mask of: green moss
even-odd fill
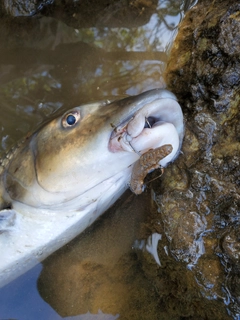
[[[207,50],[207,49],[209,46],[209,42],[207,38],[200,38],[198,41],[197,49],[201,51],[203,51]]]
[[[240,12],[238,12],[240,11],[236,12],[231,15],[230,14],[230,18],[234,19],[235,20],[240,21]]]
[[[232,98],[231,97],[230,105],[227,111],[226,112],[221,114],[220,124],[223,125],[227,122],[228,122],[232,120],[236,117],[239,112],[240,98],[240,93],[238,90]]]

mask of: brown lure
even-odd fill
[[[136,194],[140,194],[143,192],[144,188],[144,180],[148,173],[149,173],[155,169],[157,169],[161,167],[159,163],[161,160],[171,153],[173,149],[172,145],[168,144],[155,149],[151,149],[142,155],[141,156],[139,160],[134,164],[131,177],[130,186],[131,191],[135,193]]]

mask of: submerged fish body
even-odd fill
[[[89,312],[88,312],[85,314],[75,316],[64,318],[62,319],[67,320],[115,320],[119,318],[119,315],[106,314],[104,313],[100,310],[99,309],[97,314],[93,314]]]
[[[166,90],[156,89],[131,97],[109,103],[102,102],[80,106],[68,111],[62,116],[54,119],[46,124],[14,149],[2,162],[0,170],[0,204],[3,209],[0,213],[0,287],[32,267],[80,233],[109,208],[126,189],[130,181],[133,164],[147,151],[168,144],[172,146],[172,152],[159,162],[164,167],[178,155],[183,137],[183,117],[181,109],[174,95]]]

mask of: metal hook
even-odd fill
[[[135,150],[130,141],[128,141],[129,145],[132,149],[134,152],[140,156],[141,156],[141,153]]]
[[[145,118],[145,123],[147,123],[148,127],[151,128],[152,128],[151,124],[150,123],[146,117]]]

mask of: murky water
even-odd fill
[[[19,137],[36,128],[36,126],[60,108],[66,109],[83,103],[110,98],[116,98],[131,94],[136,94],[149,89],[164,86],[162,75],[165,65],[168,50],[176,33],[176,28],[183,15],[181,0],[176,4],[169,1],[159,3],[158,10],[151,17],[147,24],[133,29],[120,28],[102,28],[74,29],[55,19],[43,17],[31,20],[30,27],[28,19],[25,23],[18,24],[18,20],[12,22],[12,28],[8,27],[8,21],[1,26],[0,34],[1,48],[0,65],[1,125],[2,149],[8,149]],[[25,28],[29,28],[27,37]]]
[[[0,290],[0,318],[33,319],[80,319],[85,320],[96,319],[196,319],[192,316],[196,311],[201,316],[201,307],[219,309],[219,319],[228,319],[227,315],[218,302],[213,302],[211,296],[207,297],[206,305],[198,304],[200,292],[196,292],[194,275],[183,265],[177,265],[168,252],[161,224],[156,222],[156,208],[151,191],[147,190],[143,195],[137,197],[128,192],[97,222],[76,239],[55,253],[39,265]],[[163,73],[168,52],[175,35],[177,26],[184,15],[184,11],[189,4],[182,1],[159,1],[157,8],[145,25],[132,28],[113,28],[101,27],[100,21],[97,27],[74,29],[52,18],[37,18],[31,21],[32,27],[27,36],[25,30],[28,20],[16,25],[18,32],[12,31],[4,23],[0,32],[1,45],[0,68],[1,154],[16,142],[60,109],[64,110],[83,103],[108,98],[117,98],[130,94],[137,94],[146,90],[158,87],[164,87]],[[194,301],[191,307],[185,305],[179,306],[178,297],[184,294],[189,295],[189,301]],[[161,257],[154,257],[152,242],[161,241]],[[187,277],[193,288],[189,291],[181,286],[180,277]],[[147,226],[153,221],[160,227],[155,230],[155,239]],[[160,269],[161,264],[161,277],[151,281]],[[158,290],[162,285],[161,301]],[[154,287],[155,280],[161,283]]]

